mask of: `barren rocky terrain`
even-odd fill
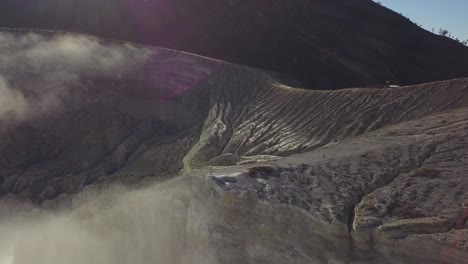
[[[173,263],[467,263],[468,257],[468,79],[462,78],[391,89],[352,88],[333,91],[305,90],[289,86],[294,83],[274,73],[176,51],[105,40],[83,35],[56,33],[24,33],[8,31],[0,33],[4,44],[0,49],[1,81],[0,92],[18,104],[0,107],[0,194],[2,198],[0,217],[10,203],[16,204],[30,201],[42,210],[58,210],[66,206],[74,207],[80,219],[91,219],[84,230],[92,230],[110,219],[122,219],[105,227],[131,236],[136,241],[111,252],[124,252],[141,245],[140,264],[160,260]],[[138,199],[96,199],[75,205],[76,197],[113,184],[131,186],[136,189],[154,187],[147,197],[147,190],[134,191]],[[175,232],[163,255],[154,256],[149,246],[162,247],[157,242],[143,243],[155,226],[151,219],[156,219]],[[28,263],[29,255],[20,250],[15,263]],[[45,256],[36,263],[54,263],[53,254]],[[105,259],[99,263],[126,263],[123,257],[119,261]],[[148,214],[165,211],[154,218],[143,218]],[[102,204],[111,209],[93,211]],[[95,235],[108,238],[107,230]],[[27,242],[23,251],[31,254]],[[182,244],[180,252],[173,248]],[[168,200],[166,208],[160,201]]]

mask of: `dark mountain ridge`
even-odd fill
[[[47,0],[41,1],[5,0],[0,3],[0,25],[5,27],[68,30],[75,30],[102,36],[181,50],[242,64],[280,72],[302,82],[304,87],[316,89],[351,87],[385,83],[387,79],[402,85],[412,84],[468,76],[468,48],[448,38],[435,35],[419,27],[406,18],[369,0],[316,0],[306,1],[302,0],[282,1],[277,0],[237,1],[204,0],[195,2],[187,0],[141,1],[117,0]]]

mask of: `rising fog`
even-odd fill
[[[189,209],[196,200],[190,182],[185,179],[178,179],[141,190],[130,191],[120,187],[110,188],[99,192],[87,191],[74,198],[65,209],[46,210],[27,208],[20,210],[18,204],[11,205],[4,201],[0,207],[0,264],[84,264],[94,264],[162,263],[166,264],[185,263],[183,258],[189,258],[186,263],[192,263],[194,255],[188,256],[190,248],[201,245],[189,237],[197,237],[202,234],[195,235],[187,231],[189,217],[195,227],[197,220],[208,216],[200,206],[196,211],[197,217]]]
[[[19,34],[8,32],[0,32],[0,123],[4,126],[6,122],[13,122],[22,121],[41,114],[57,111],[62,107],[64,98],[73,95],[72,91],[89,88],[89,76],[114,77],[126,72],[126,70],[139,65],[149,56],[150,51],[143,48],[137,48],[128,44],[105,43],[97,38],[83,35],[61,34],[40,35],[35,33]]]

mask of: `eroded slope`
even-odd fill
[[[219,237],[231,237],[226,243],[223,239],[215,239],[214,245],[218,245],[219,257],[226,261],[240,255],[247,259],[265,260],[269,263],[326,263],[332,261],[358,263],[467,263],[468,193],[467,161],[468,153],[468,116],[466,107],[397,124],[333,145],[323,147],[307,153],[296,155],[265,163],[216,169],[207,183],[215,193],[208,203],[219,210],[219,220],[213,221]],[[230,253],[222,249],[235,243],[246,245]],[[203,176],[209,173],[205,170],[193,174]],[[273,253],[279,248],[283,249],[281,256]],[[240,221],[245,228],[240,228]]]
[[[101,179],[126,179],[133,181],[144,177],[172,175],[209,165],[232,165],[270,159],[310,151],[327,144],[355,137],[376,129],[436,113],[459,108],[468,105],[467,80],[461,79],[393,89],[349,89],[337,91],[312,91],[296,89],[281,83],[272,75],[256,69],[243,67],[180,52],[99,40],[89,36],[49,33],[42,35],[34,34],[2,33],[6,44],[2,48],[2,74],[5,81],[2,89],[18,96],[9,96],[24,103],[24,109],[10,108],[2,109],[2,139],[0,146],[2,175],[0,189],[3,194],[13,194],[39,201],[50,199],[64,193],[71,194]],[[7,63],[14,60],[19,63]]]

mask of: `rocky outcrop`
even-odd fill
[[[466,228],[459,223],[466,223],[465,207],[468,180],[466,176],[467,134],[466,107],[383,128],[337,144],[323,147],[307,153],[295,155],[275,161],[242,167],[215,170],[207,182],[213,191],[211,203],[221,212],[216,224],[221,226],[218,237],[232,237],[231,229],[246,233],[234,235],[234,241],[245,246],[228,253],[233,255],[222,260],[242,256],[246,259],[264,260],[268,263],[411,263],[467,263]],[[219,254],[224,256],[229,243],[220,239],[215,241],[219,248]],[[281,257],[274,254],[277,246],[283,248]],[[237,224],[243,220],[252,222]],[[208,173],[197,173],[202,177]]]

